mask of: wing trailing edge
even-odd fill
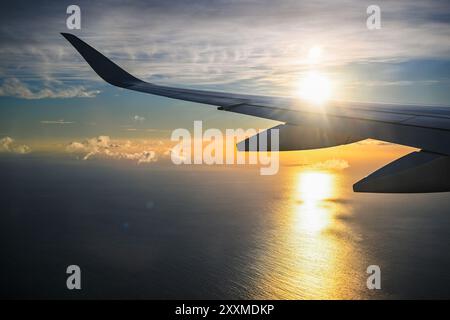
[[[352,130],[336,130],[317,127],[299,126],[287,124],[282,124],[263,131],[238,143],[236,148],[240,151],[286,151],[305,150],[325,148],[353,143],[368,138],[357,134]],[[272,130],[278,130],[278,137],[279,141],[278,150],[271,150],[272,142],[271,143]],[[262,138],[264,142],[262,146],[268,146],[264,150],[260,150],[260,141]],[[254,143],[251,142],[253,138]]]
[[[446,192],[450,191],[450,157],[445,155],[422,151],[411,153],[390,163],[354,184],[353,189],[356,192],[385,193],[418,193],[441,192]]]

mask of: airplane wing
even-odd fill
[[[420,106],[354,102],[331,102],[321,107],[294,98],[272,97],[178,88],[158,85],[142,81],[127,72],[73,34],[62,33],[100,77],[112,85],[131,90],[182,100],[216,106],[221,110],[249,115],[279,121],[283,123],[271,129],[279,129],[279,151],[315,149],[347,144],[370,138],[413,147],[420,149],[392,162],[353,185],[354,192],[400,193],[445,192],[450,191],[450,108],[444,107]],[[240,151],[249,151],[248,139],[237,144]]]

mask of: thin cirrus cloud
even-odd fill
[[[28,85],[16,78],[9,78],[4,80],[0,87],[0,96],[7,96],[26,99],[33,99],[56,98],[92,98],[96,96],[100,91],[96,90],[87,90],[82,86],[74,86],[67,88],[59,88],[46,86],[46,87],[35,90],[30,89]]]
[[[448,17],[450,9],[447,1],[378,1],[382,14],[382,30],[370,31],[366,28],[367,4],[357,0],[337,1],[231,1],[212,1],[133,1],[126,4],[79,1],[82,14],[82,30],[76,33],[133,73],[144,79],[156,82],[189,85],[220,86],[225,89],[236,86],[242,89],[275,93],[286,93],[289,86],[309,68],[306,57],[309,49],[318,43],[323,49],[323,66],[331,69],[357,63],[379,63],[417,59],[446,59],[450,54],[450,31]],[[50,2],[43,5],[27,5],[28,11],[18,1],[3,9],[0,16],[8,29],[0,28],[0,74],[2,78],[15,77],[23,81],[31,81],[45,78],[62,80],[69,87],[78,86],[81,80],[86,88],[60,93],[60,97],[94,96],[100,80],[58,33],[65,30],[65,8]],[[22,95],[31,98],[52,97],[46,90],[54,91],[51,83],[42,82],[38,93]],[[378,84],[377,79],[373,79],[371,85]]]
[[[73,124],[76,122],[70,121],[64,121],[64,119],[61,119],[57,120],[41,120],[40,122],[41,124],[45,124],[54,125],[52,124],[61,125],[69,124]]]

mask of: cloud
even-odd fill
[[[165,156],[170,156],[173,162],[174,161],[177,163],[182,163],[186,162],[187,159],[188,161],[188,157],[186,152],[177,148],[169,148],[171,149],[167,149],[164,153]]]
[[[4,80],[0,88],[0,96],[7,96],[26,99],[60,98],[91,98],[96,96],[100,91],[96,90],[87,90],[82,86],[74,86],[67,88],[55,88],[47,87],[35,90],[31,90],[25,83],[16,78],[9,78]]]
[[[78,142],[74,141],[76,142],[70,142],[66,147],[66,151],[70,152],[71,153],[83,152],[87,152],[87,147],[84,143]]]
[[[144,117],[138,115],[134,115],[132,118],[133,120],[137,122],[141,122],[145,121],[145,117]]]
[[[238,88],[244,92],[286,93],[309,67],[307,61],[309,49],[316,45],[322,46],[324,67],[373,62],[400,61],[415,59],[448,59],[450,52],[449,1],[392,0],[376,2],[381,7],[382,29],[370,32],[366,27],[366,9],[368,4],[357,0],[336,1],[300,1],[296,0],[276,1],[265,0],[255,1],[170,1],[132,1],[126,4],[115,2],[107,7],[102,3],[79,0],[82,11],[82,37],[133,74],[150,81],[172,84],[221,86],[223,90]],[[98,86],[101,80],[74,50],[55,30],[60,30],[64,21],[61,17],[61,7],[51,4],[27,4],[16,1],[0,5],[0,18],[7,27],[0,30],[0,70],[5,78],[14,76],[24,81],[32,79],[61,79],[65,81],[83,81]],[[37,96],[46,97],[46,93],[38,89]],[[63,96],[76,96],[84,94],[72,92]],[[404,84],[401,79],[397,83],[388,79],[393,85]],[[89,96],[96,93],[80,90]],[[363,80],[375,77],[364,75]]]
[[[57,120],[41,120],[40,123],[43,124],[59,124],[57,125],[72,124],[76,122],[67,121],[64,121],[64,119],[61,119]]]
[[[305,165],[305,167],[309,169],[320,170],[342,170],[346,169],[350,167],[348,161],[341,159],[331,159],[324,161]]]
[[[25,154],[31,152],[31,148],[29,146],[25,145],[21,145],[16,143],[15,140],[9,137],[5,137],[1,139],[0,140],[0,152],[8,152],[21,154]]]
[[[149,163],[157,161],[156,155],[155,151],[145,151],[141,153],[128,154],[130,160],[131,159],[138,160],[138,164],[143,163]]]
[[[80,142],[76,141],[70,142],[65,149],[68,153],[82,154],[82,159],[86,160],[93,157],[97,157],[132,160],[137,161],[138,164],[155,162],[158,160],[156,151],[152,150],[146,150],[142,151],[142,149],[145,145],[128,141],[114,141],[108,136],[100,136],[92,138]]]
[[[431,80],[426,80],[414,81],[410,80],[388,81],[372,81],[368,80],[370,81],[356,81],[352,82],[352,85],[361,87],[362,86],[372,87],[383,86],[387,87],[388,86],[408,86],[415,85],[428,86],[438,84],[442,82],[443,84],[444,82],[445,81]]]
[[[393,143],[383,141],[372,139],[368,139],[357,142],[356,144],[361,145],[373,145],[382,146],[389,145],[393,145]]]

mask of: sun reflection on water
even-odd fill
[[[290,205],[278,213],[277,220],[273,223],[277,224],[276,237],[265,252],[263,264],[264,276],[258,286],[262,290],[253,298],[306,299],[328,299],[357,298],[361,296],[361,288],[364,289],[364,274],[355,275],[352,270],[363,268],[360,264],[365,262],[358,247],[358,241],[352,229],[347,223],[348,218],[352,213],[352,208],[344,201],[338,174],[326,171],[302,170],[291,174],[289,178],[291,185]]]
[[[330,222],[330,211],[323,205],[323,201],[331,197],[334,189],[334,178],[331,174],[324,172],[313,172],[303,172],[299,174],[297,189],[299,193],[299,203],[298,210],[302,213],[298,215],[299,220],[297,226],[301,231],[312,232],[318,232],[325,228]]]

